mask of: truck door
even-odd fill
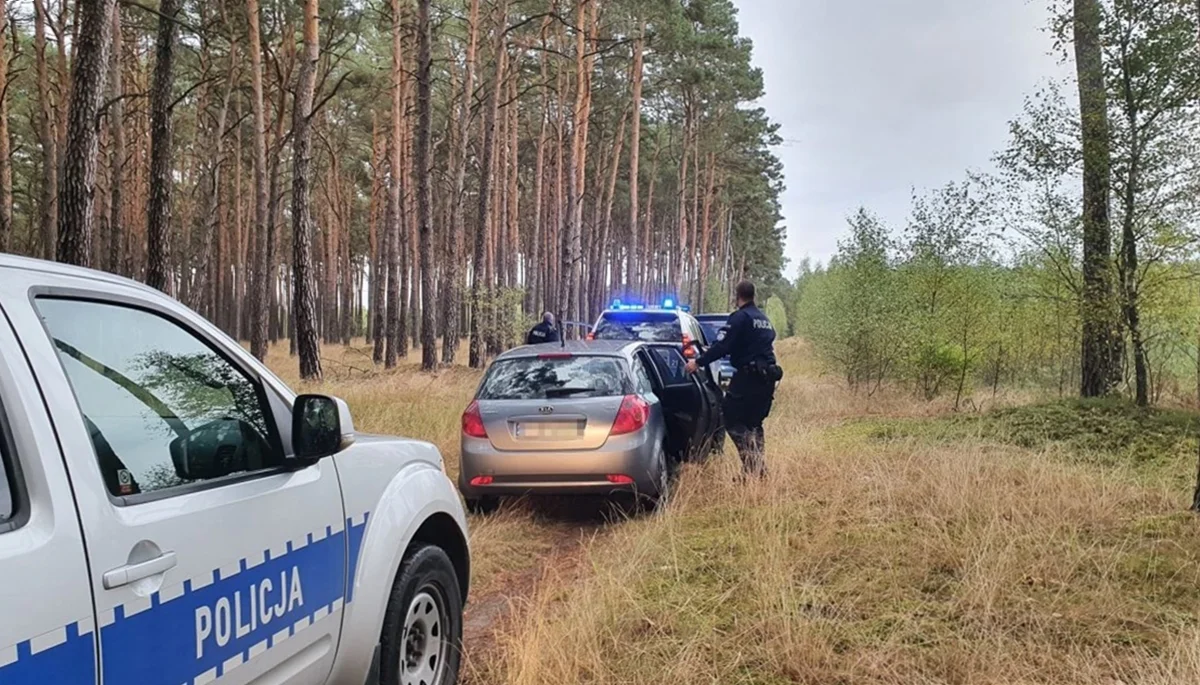
[[[646,345],[645,354],[657,377],[656,393],[662,402],[668,435],[668,451],[675,457],[686,460],[701,456],[700,449],[705,443],[711,423],[713,407],[700,379],[696,376],[687,374],[685,369],[686,363],[678,345],[670,344]]]
[[[100,667],[104,683],[149,685],[210,682],[238,684],[262,678],[291,685],[323,683],[331,672],[346,596],[347,525],[333,459],[300,469],[290,468],[290,406],[243,352],[183,309],[131,289],[113,294],[112,300],[82,299],[53,288],[32,303],[44,323],[35,369],[40,377],[78,494],[100,627]]]
[[[62,457],[35,381],[6,317],[0,308],[0,683],[7,685],[38,685],[43,684],[96,685],[96,635],[91,590],[81,531]]]

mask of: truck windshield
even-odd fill
[[[496,361],[484,381],[478,396],[479,400],[529,400],[620,396],[628,392],[624,373],[618,359],[607,357],[572,356],[559,358],[530,357]]]

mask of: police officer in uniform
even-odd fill
[[[526,345],[533,345],[560,342],[559,332],[555,326],[555,320],[553,314],[546,312],[543,316],[543,320],[531,329],[527,336]]]
[[[769,319],[755,304],[756,290],[752,281],[742,281],[736,286],[737,310],[728,318],[726,335],[697,359],[688,363],[687,370],[692,373],[728,355],[735,372],[724,399],[723,412],[726,430],[739,451],[745,474],[766,476],[766,468],[763,455],[765,444],[763,423],[770,413],[777,383],[782,379],[782,369],[778,366],[773,347],[776,333]]]

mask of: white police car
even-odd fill
[[[341,400],[311,395],[298,397],[230,338],[181,304],[140,284],[108,274],[0,255],[0,579],[0,684],[198,685],[204,683],[364,683],[445,685],[457,681],[462,608],[467,592],[469,561],[464,512],[436,448],[423,442],[355,434],[348,410]]]

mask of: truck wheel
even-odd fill
[[[422,546],[408,554],[392,589],[385,614],[381,638],[380,685],[451,685],[457,681],[461,658],[461,642],[463,602],[453,563],[443,550],[434,546]]]

